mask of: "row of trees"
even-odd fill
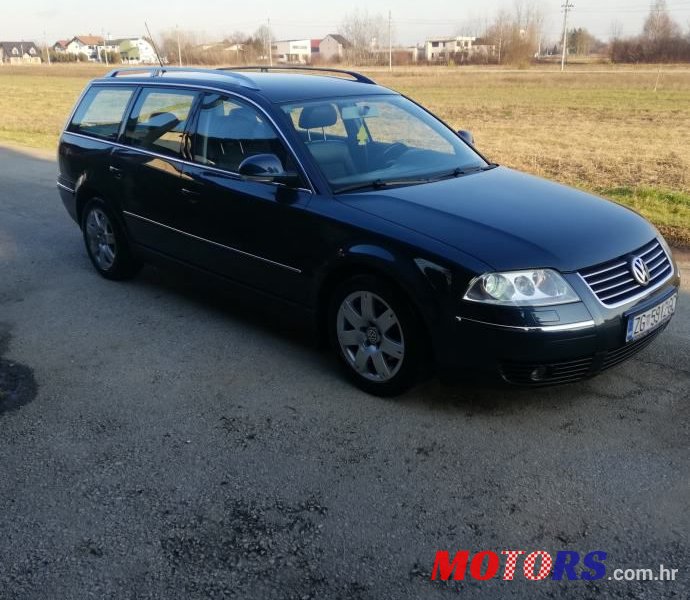
[[[640,35],[624,38],[614,30],[620,29],[615,25],[611,41],[607,44],[594,36],[586,29],[581,27],[568,30],[567,38],[567,54],[585,56],[593,54],[608,55],[613,62],[675,62],[690,61],[690,29],[684,36],[680,25],[670,16],[666,0],[654,0]],[[522,64],[542,55],[545,45],[543,41],[543,14],[536,4],[518,0],[512,13],[504,10],[498,13],[493,21],[481,29],[475,27],[472,34],[466,28],[464,32],[480,37],[498,49],[491,57],[500,64]],[[558,54],[562,51],[562,41],[549,45],[549,53]]]
[[[251,36],[241,32],[236,32],[226,35],[221,42],[210,44],[206,43],[195,33],[186,31],[170,30],[161,33],[158,50],[169,64],[175,64],[180,61],[184,64],[211,65],[226,64],[247,64],[267,61],[270,44],[270,40],[274,39],[273,34],[267,26],[263,25],[256,30]]]
[[[680,25],[669,15],[666,0],[656,0],[652,6],[649,14],[645,21],[642,33],[637,36],[626,38],[614,35],[610,45],[610,57],[615,62],[681,62],[690,61],[690,31],[684,36]]]
[[[469,22],[458,28],[458,34],[477,37],[486,50],[482,52],[462,51],[444,58],[455,63],[490,63],[520,65],[528,63],[545,54],[560,54],[562,41],[546,43],[544,36],[544,14],[536,0],[515,0],[512,10],[500,10],[490,22]],[[581,27],[568,30],[567,51],[569,55],[607,55],[615,62],[653,62],[690,61],[690,31],[684,36],[679,24],[674,21],[669,14],[666,0],[654,0],[641,35],[624,38],[614,32],[609,43],[603,42]],[[172,30],[163,33],[159,45],[160,53],[173,65],[180,60],[185,64],[245,64],[268,62],[273,32],[264,24],[250,35],[239,32],[230,33],[220,44],[204,44],[195,33]],[[345,17],[338,31],[351,43],[342,59],[348,63],[358,65],[375,64],[388,61],[388,22],[379,15],[371,15],[365,11],[356,10]],[[393,62],[409,62],[409,55],[396,51]]]

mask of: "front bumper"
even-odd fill
[[[677,293],[680,281],[674,264],[674,275],[660,288],[633,303],[613,309],[607,308],[597,301],[584,287],[571,281],[584,301],[547,310],[496,309],[484,306],[465,306],[463,314],[455,315],[453,325],[445,335],[444,348],[437,351],[443,371],[462,369],[489,371],[499,374],[502,379],[512,384],[538,386],[568,383],[592,376],[629,358],[650,344],[668,325],[670,318],[644,337],[626,343],[626,332],[628,316],[651,308]]]

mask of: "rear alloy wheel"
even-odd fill
[[[329,313],[331,341],[350,378],[362,389],[375,395],[386,396],[400,394],[413,385],[418,368],[419,340],[416,324],[412,312],[402,296],[390,287],[372,276],[358,276],[338,287],[333,297]]]
[[[109,279],[118,280],[130,278],[138,272],[140,264],[132,255],[128,245],[126,237],[114,218],[108,206],[101,199],[92,199],[86,205],[83,213],[82,224],[83,235],[88,255],[97,271],[104,277]]]

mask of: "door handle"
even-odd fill
[[[122,169],[115,167],[111,165],[110,167],[109,165],[109,171],[115,178],[120,179],[122,178],[123,173]]]
[[[197,203],[200,198],[200,192],[195,191],[187,188],[182,188],[181,191],[182,195],[191,203]]]

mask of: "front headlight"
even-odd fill
[[[579,301],[580,298],[560,274],[550,269],[535,269],[518,271],[489,273],[479,276],[472,280],[464,297],[465,300],[492,304],[518,306],[544,306],[568,303]]]

